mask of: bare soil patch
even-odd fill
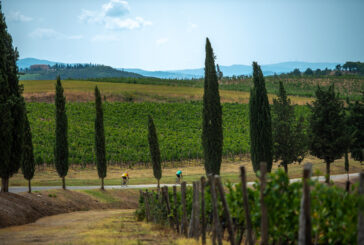
[[[53,190],[51,191],[44,191],[36,193],[23,193],[19,194],[7,193],[0,193],[0,228],[15,225],[20,225],[33,222],[42,217],[63,213],[96,209],[119,208],[128,209],[137,207],[139,194],[137,190],[113,190],[103,191],[95,190],[92,194],[79,191],[61,190]]]

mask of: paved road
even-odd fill
[[[138,189],[151,188],[155,188],[158,186],[155,184],[148,184],[146,185],[130,185],[121,187],[120,185],[107,185],[106,184],[105,189]],[[60,186],[32,186],[32,191],[39,191],[56,189],[60,189],[62,187]],[[81,190],[96,189],[100,188],[100,186],[67,186],[67,189],[72,190]],[[16,193],[26,192],[28,191],[28,187],[22,186],[18,186],[20,187],[9,187],[9,192]],[[331,180],[335,181],[346,180],[347,176],[346,174],[341,174],[339,175],[331,175]],[[321,181],[324,181],[326,177],[322,176],[315,176],[311,178]],[[353,173],[348,175],[350,178],[359,176],[359,173]],[[290,179],[291,184],[293,182],[301,181],[301,178],[298,178],[294,179]],[[160,186],[166,186],[171,187],[175,184],[163,184]],[[249,186],[253,185],[254,182],[248,182],[247,185]]]

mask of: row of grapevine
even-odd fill
[[[187,159],[202,159],[201,135],[202,117],[201,119],[202,103],[198,102],[182,103],[121,103],[115,102],[111,103],[105,102],[104,111],[106,146],[108,163],[147,163],[150,159],[147,137],[147,115],[152,115],[155,121],[160,144],[162,161],[179,161]],[[87,164],[94,163],[94,103],[67,103],[67,113],[69,121],[69,160],[71,164]],[[46,103],[28,103],[27,108],[32,131],[35,157],[37,163],[53,163],[54,127],[54,105]],[[241,155],[249,152],[248,107],[243,104],[223,104],[223,131],[224,139],[223,156]],[[297,106],[297,114],[308,116],[308,109],[303,106]]]
[[[359,209],[363,206],[363,189],[360,196],[357,191],[357,185],[352,186],[351,192],[347,192],[337,186],[330,186],[307,179],[305,190],[305,198],[309,202],[301,201],[303,182],[291,183],[286,175],[281,169],[273,173],[267,174],[265,178],[260,178],[266,186],[262,188],[260,181],[256,181],[251,188],[246,189],[247,203],[243,202],[244,198],[241,183],[234,185],[226,184],[227,194],[223,196],[217,194],[217,213],[222,236],[229,234],[234,234],[231,244],[239,244],[243,240],[248,240],[248,234],[252,235],[250,240],[264,241],[268,244],[297,244],[299,239],[299,230],[305,227],[308,235],[307,244],[356,244],[358,235],[364,234],[363,226],[358,228]],[[214,224],[212,189],[209,182],[199,184],[205,187],[200,196],[204,201],[204,205],[200,205],[198,217],[199,226],[193,225],[194,214],[193,207],[195,199],[192,188],[185,189],[185,183],[182,183],[181,192],[176,192],[175,188],[166,195],[162,195],[158,192],[140,193],[139,208],[135,211],[138,219],[165,225],[169,225],[181,233],[189,236],[196,237],[194,233],[189,234],[186,224],[192,225],[194,230],[199,229],[201,237],[204,232],[204,226],[209,234],[216,236],[216,228]],[[249,206],[249,223],[244,207]],[[302,226],[302,217],[311,220]],[[266,206],[266,216],[262,210],[262,206]],[[364,186],[364,174],[360,177]],[[267,223],[267,227],[263,228],[262,223]],[[227,208],[223,207],[225,198]]]

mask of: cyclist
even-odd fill
[[[125,185],[126,186],[128,182],[129,178],[128,172],[124,172],[122,175],[122,185]]]
[[[180,170],[179,169],[176,173],[177,178],[176,179],[176,183],[181,183],[181,179],[183,178],[182,171]]]

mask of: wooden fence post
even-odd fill
[[[195,212],[196,190],[196,182],[193,182],[193,188],[192,203],[192,207],[191,214],[189,222],[188,233],[188,238],[193,237],[194,229],[194,224],[195,218],[194,220]]]
[[[233,224],[231,216],[228,205],[226,199],[223,187],[220,176],[216,175],[213,177],[215,178],[215,182],[219,191],[222,203],[224,208],[225,214],[227,221],[229,236],[230,243],[231,245],[235,245],[235,239],[233,227]]]
[[[359,191],[358,189],[359,196],[359,200],[358,227],[358,245],[364,245],[364,203],[364,172],[361,172],[359,178],[360,178],[359,183]]]
[[[217,238],[218,244],[221,245],[222,245],[222,239],[221,228],[218,213],[218,206],[216,192],[214,177],[213,178],[212,174],[209,174],[208,177],[210,182],[211,198],[213,214],[213,227],[214,225],[213,232],[214,230],[213,239],[213,244],[215,239],[216,238]]]
[[[247,241],[249,245],[254,245],[252,233],[252,224],[250,215],[250,211],[248,202],[248,198],[246,182],[247,182],[246,175],[245,167],[243,166],[240,167],[241,183],[243,198],[243,202],[245,215],[245,219],[247,230]]]
[[[184,236],[187,237],[187,216],[186,199],[186,183],[184,180],[181,184],[181,198],[182,210],[181,227],[181,231]]]
[[[267,207],[264,201],[264,193],[266,186],[266,180],[267,166],[266,162],[260,162],[260,172],[261,176],[260,178],[261,184],[260,193],[261,213],[261,245],[268,245],[268,216]]]
[[[173,203],[174,201],[173,210],[174,219],[175,227],[178,234],[179,232],[179,220],[177,210],[177,188],[175,184],[173,187]]]
[[[147,223],[151,221],[151,217],[149,216],[151,216],[150,212],[149,197],[148,190],[146,190],[146,192],[144,194],[144,200],[145,204],[146,216]]]
[[[152,199],[153,207],[153,211],[156,207],[154,206],[161,204],[161,200],[159,199],[162,199],[158,197],[160,196],[159,193],[161,192],[157,191],[158,192],[151,191],[153,192],[149,194],[151,201]],[[154,210],[152,214],[153,218],[153,222],[156,223],[157,223],[158,218],[159,219],[158,215]]]
[[[311,175],[312,168],[312,164],[307,162],[304,166],[303,175],[303,191],[302,195],[300,212],[299,223],[298,245],[311,245],[312,243],[311,230],[311,225],[310,204],[310,187],[308,182]]]
[[[197,240],[199,239],[200,229],[199,221],[200,213],[199,194],[199,183],[200,182],[197,181],[193,182],[193,197],[192,210],[190,222],[189,231],[189,237],[193,237]]]
[[[204,194],[205,188],[205,178],[203,175],[201,178],[201,220],[201,228],[202,244],[205,245],[206,243],[206,225],[205,208],[205,192]]]
[[[169,221],[170,226],[173,228],[173,222],[174,224],[172,217],[170,216],[171,212],[171,209],[169,199],[168,186],[164,186],[163,188],[162,186],[162,193],[164,201],[166,205],[167,210],[167,214]]]

